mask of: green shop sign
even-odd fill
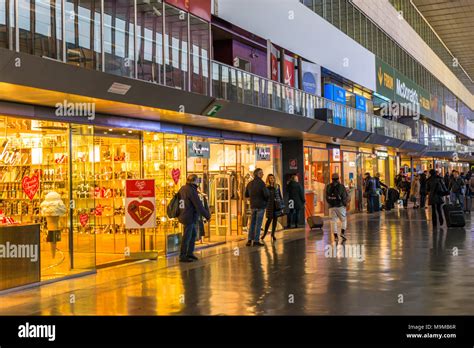
[[[421,114],[431,117],[431,108],[430,103],[431,97],[429,93],[404,75],[378,58],[376,58],[376,89],[377,93],[386,97],[393,101],[410,105],[410,108],[413,112],[419,110]]]

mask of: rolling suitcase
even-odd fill
[[[311,230],[317,228],[322,229],[324,223],[323,219],[319,216],[311,216],[307,218],[307,222]]]
[[[448,227],[463,227],[465,226],[465,222],[464,213],[459,204],[445,204],[444,206],[443,204],[443,209],[446,221]]]

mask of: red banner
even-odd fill
[[[271,76],[272,80],[277,81],[279,81],[278,66],[278,60],[276,55],[272,53],[271,54]]]
[[[155,189],[155,183],[154,179],[146,179],[130,180],[130,179],[126,181],[126,197],[125,201],[126,209],[126,217],[125,215],[126,228],[152,228],[156,227],[156,212]]]
[[[295,86],[295,66],[294,62],[290,61],[289,61],[285,59],[284,64],[284,83],[293,87]]]

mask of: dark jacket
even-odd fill
[[[420,195],[426,195],[427,193],[427,177],[425,173],[421,173],[423,174],[420,174]]]
[[[388,187],[388,186],[381,182],[380,179],[381,178],[376,177],[372,178],[375,180],[377,190],[378,189],[382,189],[382,187],[387,189]]]
[[[289,203],[288,207],[291,209],[292,208],[290,202],[291,201],[293,201],[293,208],[296,209],[300,209],[304,208],[305,198],[304,194],[303,189],[299,183],[295,181],[291,180],[288,184],[287,187],[288,199]]]
[[[245,197],[250,199],[250,203],[251,209],[264,209],[267,207],[267,203],[270,195],[268,190],[263,180],[256,176],[253,180],[248,183],[245,193]]]
[[[437,204],[442,204],[443,202],[443,197],[441,194],[441,190],[442,186],[441,181],[444,185],[444,180],[442,177],[438,176],[430,176],[427,180],[427,191],[429,195],[429,203],[430,205]]]
[[[200,215],[204,216],[208,221],[210,218],[210,213],[204,206],[198,195],[197,186],[194,184],[187,184],[182,186],[179,192],[180,203],[184,204],[184,208],[180,209],[180,213],[178,217],[179,222],[185,225],[192,224],[198,222]]]
[[[281,192],[280,187],[279,185],[275,184],[275,186],[267,186],[267,188],[269,192],[269,197],[267,205],[266,212],[267,217],[272,217],[275,212],[282,209],[283,207],[283,200]]]
[[[331,183],[326,185],[325,194],[325,198],[330,208],[335,207],[342,207],[347,205],[347,199],[348,197],[347,192],[345,188],[341,183],[337,182],[333,182]],[[336,199],[332,199],[331,197],[336,197]]]
[[[400,185],[401,190],[403,193],[403,199],[408,199],[410,195],[411,187],[411,183],[408,181],[402,181],[402,183]]]
[[[369,196],[373,196],[377,195],[377,194],[376,190],[377,186],[376,180],[372,177],[371,178],[370,176],[366,178],[364,182],[364,191],[367,197]]]
[[[454,193],[461,193],[462,188],[465,184],[463,179],[459,176],[456,179],[453,175],[453,177],[451,177],[449,184],[449,190]]]

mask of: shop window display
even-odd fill
[[[56,192],[67,207],[70,199],[68,187],[69,183],[69,153],[68,140],[69,128],[68,124],[0,117],[0,129],[2,129],[0,155],[0,211],[6,221],[25,224],[30,223],[37,223],[41,225],[41,240],[40,244],[41,262],[41,275],[43,280],[63,276],[70,273],[71,256],[69,249],[69,208],[57,220],[58,239],[55,248],[51,248],[45,217],[41,215],[40,206],[49,192]]]

